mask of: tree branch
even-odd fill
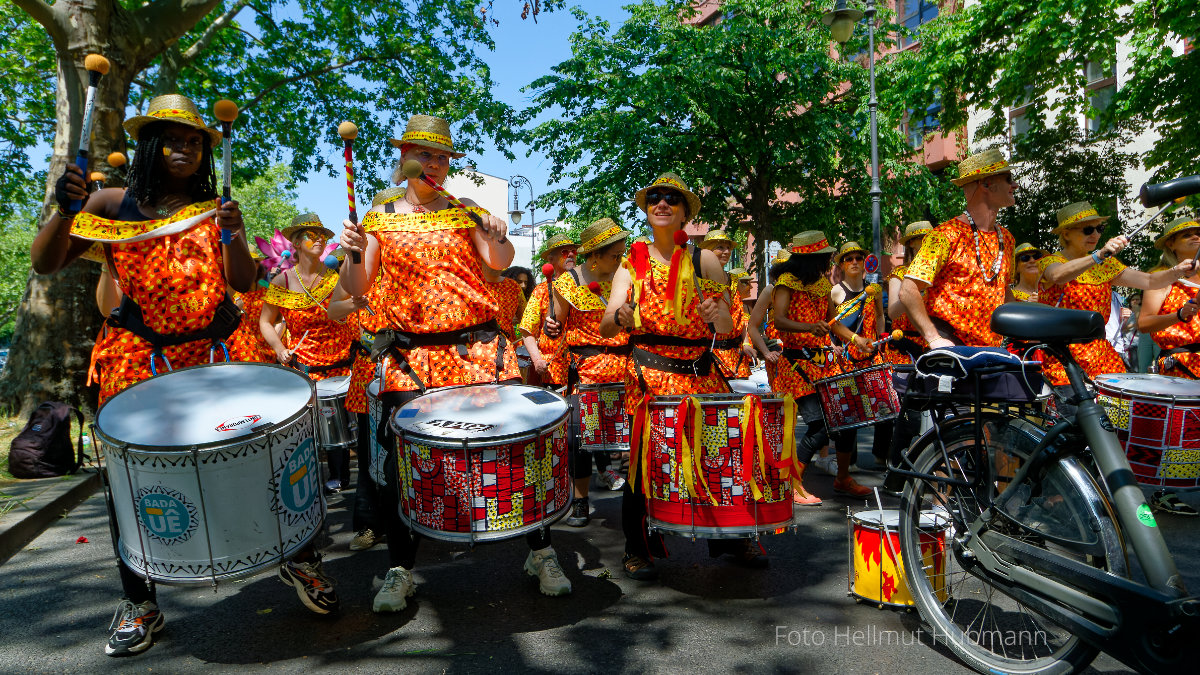
[[[63,15],[60,4],[52,6],[48,4],[43,0],[13,0],[14,4],[25,12],[45,29],[57,46],[63,44],[66,39],[66,32],[60,21]]]
[[[221,0],[155,0],[133,11],[132,16],[144,29],[144,35],[146,42],[144,53],[156,55],[193,27],[206,15],[221,4]]]
[[[284,85],[312,77],[323,75],[362,62],[387,60],[391,57],[379,56],[361,56],[350,60],[321,68],[303,72],[296,75],[279,80],[260,92],[240,110],[244,112],[250,110],[269,94],[276,89]]]
[[[201,52],[207,48],[218,32],[230,24],[236,15],[248,4],[250,0],[238,0],[231,8],[215,20],[190,47],[182,51],[182,57],[185,62],[189,63],[197,57]]]

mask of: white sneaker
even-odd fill
[[[817,468],[828,475],[837,477],[837,461],[835,455],[830,455],[825,457],[816,457],[811,461],[811,465]]]
[[[403,611],[407,605],[407,598],[412,597],[415,593],[416,586],[413,580],[411,571],[407,570],[402,567],[395,567],[388,570],[382,586],[375,596],[373,601],[372,610],[377,613]]]
[[[599,484],[613,491],[619,491],[624,487],[626,480],[616,471],[608,468],[605,472],[598,474],[597,480]]]
[[[349,546],[349,550],[354,551],[358,551],[370,549],[378,543],[381,538],[370,528],[366,528],[356,533]]]
[[[548,547],[539,551],[530,551],[524,564],[524,568],[528,575],[538,577],[540,593],[549,596],[558,596],[570,594],[572,590],[571,584],[560,567],[556,554],[552,548]]]

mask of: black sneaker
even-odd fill
[[[302,603],[313,612],[320,614],[327,614],[338,609],[339,601],[331,579],[324,574],[320,561],[312,562],[301,562],[289,561],[280,566],[279,573],[280,578],[284,583],[294,587]]]
[[[588,498],[585,497],[576,499],[572,502],[571,511],[565,521],[566,525],[579,528],[587,526],[590,521],[590,511]]]
[[[639,581],[650,581],[658,578],[658,571],[653,562],[634,554],[626,554],[622,560],[625,576],[631,579]]]
[[[112,632],[105,647],[105,654],[116,657],[140,653],[150,648],[154,640],[154,633],[161,631],[166,620],[153,601],[147,601],[137,605],[128,600],[122,600],[116,611],[110,628]]]
[[[713,558],[717,558],[723,555],[729,555],[734,563],[740,566],[752,569],[766,569],[769,565],[769,559],[762,554],[757,544],[750,539],[735,539],[731,540],[709,540],[709,555]]]

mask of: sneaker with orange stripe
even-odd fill
[[[333,585],[333,580],[324,574],[320,559],[313,562],[303,562],[289,561],[280,566],[279,576],[284,583],[294,587],[302,603],[313,612],[320,614],[327,614],[338,609],[339,600]]]
[[[105,654],[116,657],[137,654],[150,648],[154,640],[154,634],[164,628],[165,618],[153,601],[147,601],[136,605],[127,599],[123,599],[116,610],[110,629],[113,631],[105,647]]]

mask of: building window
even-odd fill
[[[1103,62],[1090,60],[1085,63],[1086,93],[1089,109],[1086,116],[1085,125],[1088,134],[1095,134],[1104,131],[1106,126],[1102,119],[1102,114],[1109,106],[1118,89],[1115,74],[1115,65],[1105,66]]]
[[[902,35],[900,44],[902,48],[919,41],[919,27],[938,16],[938,7],[936,1],[924,0],[897,0],[897,13],[901,24],[906,27],[911,34]]]
[[[1027,132],[1031,125],[1029,114],[1032,110],[1034,99],[1032,85],[1026,85],[1025,94],[1021,100],[1009,108],[1009,137],[1010,143]]]
[[[917,150],[923,146],[926,135],[935,131],[941,127],[937,116],[941,109],[941,105],[936,103],[929,106],[925,111],[924,117],[920,117],[918,112],[911,109],[907,111],[906,120],[903,130],[908,140],[908,144],[912,149]]]

